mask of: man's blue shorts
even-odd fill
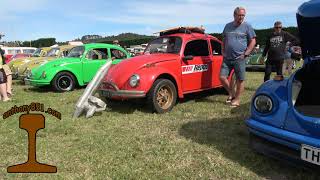
[[[240,59],[234,60],[224,59],[222,65],[221,64],[220,76],[227,77],[228,77],[232,69],[234,69],[235,75],[237,80],[245,80],[246,64],[246,59]]]

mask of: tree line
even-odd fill
[[[105,43],[112,44],[113,40],[117,39],[118,40],[119,40],[121,46],[126,47],[130,47],[131,45],[135,45],[144,44],[149,42],[153,39],[157,37],[155,36],[150,36],[142,35],[131,33],[123,33],[116,36],[109,36],[100,38],[96,38],[99,36],[95,36],[95,38],[87,38],[77,39],[75,40],[81,40],[83,39],[83,43]],[[40,38],[40,39],[29,41],[21,41],[5,42],[3,43],[7,46],[23,46],[28,47],[30,46],[39,48],[40,47],[47,47],[51,46],[55,44],[62,45],[67,44],[67,42],[56,42],[56,38]],[[255,30],[257,37],[256,39],[258,44],[261,46],[264,46],[267,39],[267,36],[274,30],[271,28],[267,29],[265,29]],[[286,27],[288,28],[284,28],[284,30],[292,34],[297,37],[298,37],[298,31],[297,27]],[[221,40],[223,38],[222,37],[221,33],[210,33],[210,35],[212,35],[216,37]],[[89,35],[86,35],[82,37],[89,37]]]

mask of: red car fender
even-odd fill
[[[172,71],[167,69],[160,66],[156,66],[156,67],[146,69],[146,68],[141,69],[140,71],[142,70],[145,72],[136,74],[147,74],[147,76],[141,77],[141,80],[144,80],[142,89],[146,91],[144,92],[149,92],[153,84],[157,79],[161,78],[170,79],[176,85],[177,91],[179,98],[183,98],[183,94],[181,84],[181,74],[178,73],[182,71]],[[176,73],[171,73],[173,72],[178,72]]]

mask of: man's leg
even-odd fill
[[[231,85],[228,79],[228,76],[230,72],[230,68],[228,62],[227,62],[224,60],[221,66],[220,73],[220,79],[221,83],[228,93],[229,97],[228,99],[233,97],[232,94]]]
[[[283,75],[282,68],[284,61],[282,60],[280,60],[275,63],[276,71],[277,75]]]
[[[9,99],[7,95],[6,88],[6,83],[2,83],[1,85],[0,83],[0,94],[2,98],[3,102],[4,101],[10,100]]]
[[[7,76],[6,90],[8,94],[12,95],[12,75],[11,74]]]
[[[270,79],[270,76],[272,72],[272,64],[267,60],[265,68],[264,82]]]
[[[240,97],[243,92],[244,92],[245,82],[242,80],[237,80],[236,83],[236,91],[234,100],[231,102],[234,104],[239,104],[240,102]]]
[[[236,61],[235,64],[234,68],[235,70],[237,80],[236,83],[236,90],[234,99],[232,101],[231,105],[236,105],[237,107],[240,103],[240,97],[243,92],[244,92],[244,88],[245,82],[244,84],[245,76],[245,60],[238,60],[240,61]]]

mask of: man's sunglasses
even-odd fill
[[[273,28],[279,29],[283,28],[279,26]]]

